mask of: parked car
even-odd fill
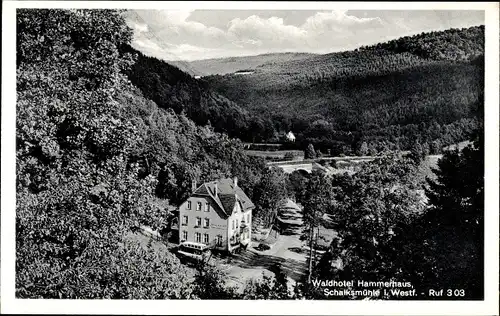
[[[259,251],[265,251],[270,249],[270,246],[266,245],[266,244],[261,243],[256,247],[253,248]]]
[[[202,261],[208,258],[210,254],[210,250],[208,246],[204,244],[191,242],[182,242],[179,246],[177,251],[177,255],[181,260],[198,261]]]

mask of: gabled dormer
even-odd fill
[[[223,179],[205,183],[194,190],[193,195],[207,196],[211,198],[223,217],[227,218],[232,215],[235,211],[239,211],[244,212],[255,207],[249,198],[237,184],[237,178],[232,179]]]

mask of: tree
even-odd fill
[[[457,225],[468,232],[475,234],[479,233],[482,229],[484,206],[484,160],[483,156],[484,152],[482,141],[478,138],[474,143],[461,150],[457,149],[453,151],[446,151],[443,156],[438,162],[438,169],[433,170],[437,177],[435,181],[429,180],[426,192],[428,196],[431,207],[427,216],[432,216],[441,223],[445,225]]]
[[[358,153],[360,156],[364,156],[368,155],[369,151],[369,148],[367,143],[365,142],[367,141],[363,141],[360,146],[359,151],[358,149]]]
[[[274,224],[277,214],[279,206],[284,202],[287,197],[286,184],[286,178],[283,170],[277,168],[265,169],[260,180],[255,186],[253,194],[253,200],[256,205],[255,215],[254,216],[263,220],[265,226],[268,227]]]
[[[285,125],[293,130],[299,144],[305,149],[308,143],[314,144],[315,150],[335,147],[335,155],[340,154],[344,145],[358,154],[362,141],[367,141],[367,152],[377,153],[381,150],[374,145],[382,140],[390,141],[389,147],[399,145],[401,150],[411,150],[414,139],[419,138],[422,144],[440,138],[444,146],[467,139],[459,136],[468,128],[455,123],[463,119],[470,119],[474,117],[472,106],[481,99],[484,70],[484,27],[475,27],[459,31],[459,41],[447,31],[400,39],[356,51],[333,53],[328,59],[314,58],[300,63],[292,61],[275,64],[267,68],[270,72],[255,73],[250,76],[206,76],[206,80],[214,89],[244,107],[256,117],[273,118],[277,131]],[[253,128],[249,134],[265,135],[265,124]],[[449,134],[444,132],[444,126],[453,124]],[[464,56],[464,61],[456,63],[457,56]],[[458,84],[463,89],[455,89]]]
[[[288,283],[286,275],[282,270],[280,265],[276,264],[271,269],[275,276],[271,277],[263,274],[263,278],[257,281],[251,280],[247,285],[244,290],[243,295],[243,299],[251,299],[282,300],[291,299],[292,295],[288,289]]]
[[[258,128],[251,128],[251,117],[241,108],[237,104],[214,92],[202,81],[196,79],[174,66],[154,57],[147,56],[126,44],[120,50],[137,54],[137,61],[126,73],[131,82],[140,89],[144,97],[154,101],[162,109],[172,109],[178,114],[184,111],[189,118],[199,125],[212,125],[217,132],[226,133],[232,137],[236,137],[250,141],[255,134],[273,133],[269,129],[269,121],[261,121],[255,124]]]
[[[433,155],[441,154],[442,150],[442,145],[440,140],[438,138],[431,143],[430,150],[430,154],[435,154]]]
[[[410,157],[416,162],[414,163],[419,163],[424,159],[426,155],[426,151],[423,145],[417,140],[413,145],[410,151]]]
[[[483,242],[484,216],[483,145],[481,135],[475,143],[461,151],[446,152],[438,164],[437,180],[430,180],[426,189],[427,203],[419,187],[419,181],[415,179],[416,163],[412,158],[397,157],[382,159],[370,164],[354,175],[334,176],[333,182],[335,200],[334,215],[334,229],[339,234],[318,264],[317,273],[323,278],[327,277],[341,280],[355,278],[366,280],[411,282],[412,286],[419,291],[426,292],[434,287],[464,289],[464,297],[475,300],[483,297]],[[432,297],[421,297],[426,300]]]
[[[195,277],[194,286],[193,293],[192,291],[193,298],[202,299],[232,299],[239,298],[235,288],[226,286],[226,274],[215,267],[206,263],[204,266],[197,269],[197,273]]]
[[[306,183],[308,179],[309,175],[306,171],[302,170],[297,170],[287,175],[286,183],[287,191],[289,197],[297,201],[303,200],[303,194],[305,193]]]
[[[444,287],[456,287],[464,289],[468,298],[477,299],[483,297],[484,229],[484,144],[483,131],[479,130],[473,143],[462,150],[446,151],[438,163],[438,167],[435,171],[437,180],[428,180],[426,191],[429,201],[429,209],[423,217],[422,222],[426,224],[420,236],[420,240],[429,245],[427,252],[432,259],[425,263],[434,273],[422,282],[424,287],[438,284]]]
[[[305,154],[305,159],[315,159],[317,157],[316,152],[314,148],[313,144],[309,144],[306,149]]]
[[[310,179],[308,181],[305,189],[304,198],[300,201],[303,207],[304,215],[304,237],[307,238],[310,250],[309,256],[308,283],[312,282],[311,281],[313,266],[313,255],[317,233],[316,231],[321,222],[324,213],[329,210],[332,204],[332,190],[331,183],[322,173],[314,171],[311,175]]]
[[[354,175],[339,175],[332,178],[333,193],[335,204],[331,207],[333,218],[333,228],[337,233],[329,249],[319,263],[318,272],[321,278],[328,277],[341,280],[358,279],[371,281],[407,280],[410,276],[401,274],[400,270],[405,260],[400,254],[404,248],[396,246],[393,240],[400,232],[397,228],[400,223],[411,223],[414,217],[423,212],[423,205],[415,179],[416,166],[412,160],[402,157],[395,156],[376,160],[366,165]]]
[[[287,152],[284,156],[284,160],[288,161],[289,160],[293,160],[294,158],[294,154],[291,152]]]
[[[156,180],[152,175],[140,176],[140,164],[129,160],[130,155],[141,142],[140,134],[132,121],[123,118],[123,107],[116,100],[123,89],[129,89],[121,72],[132,63],[131,55],[119,53],[119,47],[131,41],[132,33],[118,10],[48,10],[28,9],[17,11],[17,155],[16,266],[16,296],[23,298],[181,298],[190,296],[190,286],[185,268],[169,253],[158,254],[126,239],[131,227],[153,221],[150,200]]]

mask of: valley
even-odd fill
[[[421,293],[433,287],[466,289],[466,299],[483,300],[484,162],[484,26],[427,32],[352,50],[331,53],[289,52],[234,57],[226,46],[228,58],[170,61],[150,52],[184,48],[196,55],[196,46],[185,44],[186,30],[212,33],[209,39],[196,35],[195,40],[208,46],[221,39],[233,39],[237,45],[260,45],[261,41],[236,41],[243,19],[233,18],[226,33],[187,19],[194,12],[142,11],[127,15],[127,11],[82,9],[19,9],[16,13],[16,103],[15,218],[15,297],[20,299],[255,300],[331,300],[311,280],[320,279],[410,282]],[[302,38],[314,30],[310,18],[300,33],[297,27],[285,28]],[[318,13],[311,17],[342,18],[347,12]],[[178,44],[154,43],[165,32]],[[267,21],[280,28],[284,21],[274,17]],[[179,23],[176,27],[158,27],[165,23]],[[244,23],[261,21],[256,15]],[[349,299],[371,299],[360,294]],[[218,53],[214,47],[206,52]]]
[[[234,73],[247,69],[254,71],[256,69],[283,62],[294,61],[299,61],[314,56],[314,54],[306,53],[277,53],[273,54],[265,54],[253,56],[236,57],[212,59],[198,60],[189,62],[185,61],[181,63],[173,61],[167,61],[185,71],[194,73],[199,76],[216,75],[222,75]]]

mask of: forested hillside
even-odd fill
[[[183,113],[197,124],[202,125],[210,124],[216,131],[225,133],[230,136],[249,141],[271,138],[273,128],[270,121],[264,126],[258,117],[254,116],[234,102],[211,90],[205,81],[195,79],[190,75],[176,67],[156,58],[147,56],[125,44],[121,50],[137,56],[135,64],[125,72],[132,83],[140,89],[146,98],[154,101],[160,108],[173,110],[178,114]]]
[[[15,294],[17,298],[54,299],[339,299],[327,295],[311,281],[313,277],[323,280],[409,281],[420,294],[431,289],[459,289],[459,297],[401,297],[405,299],[483,299],[484,187],[484,137],[482,128],[477,129],[472,143],[461,150],[445,152],[435,171],[436,177],[425,185],[426,204],[420,193],[423,184],[417,174],[419,157],[397,153],[368,163],[356,173],[327,176],[322,172],[284,174],[280,168],[268,169],[261,159],[245,155],[242,142],[217,131],[228,126],[201,126],[191,119],[195,113],[206,111],[221,121],[226,113],[246,113],[233,103],[211,92],[207,86],[166,63],[138,54],[129,48],[132,34],[119,10],[19,9],[17,13],[17,69],[16,138]],[[389,134],[421,142],[423,135],[460,138],[459,132],[475,128],[474,111],[482,107],[480,84],[470,78],[480,79],[481,58],[469,62],[440,60],[381,74],[346,76],[337,90],[329,87],[330,77],[312,79],[309,87],[298,80],[290,95],[319,99],[312,86],[324,92],[330,105],[344,104],[335,113],[325,112],[319,115],[293,109],[305,117],[302,137],[312,130],[321,142],[325,127],[332,127],[331,139],[350,145],[352,135],[362,135],[362,150],[371,150],[366,142],[380,137],[384,145],[390,142]],[[128,238],[139,225],[147,225],[168,237],[173,209],[189,194],[192,183],[234,176],[256,207],[252,212],[252,223],[275,224],[279,208],[287,198],[295,198],[303,207],[302,233],[308,242],[310,254],[308,275],[290,290],[282,259],[273,261],[274,276],[247,283],[242,294],[225,284],[228,278],[215,264],[199,265],[196,270],[184,265],[170,252]],[[325,213],[329,219],[329,229],[337,235],[315,261],[312,254],[318,239],[316,231],[325,221]],[[270,255],[256,253],[250,268],[265,265]],[[274,88],[268,88],[269,96],[289,97]],[[260,120],[246,127],[248,133],[260,129]],[[328,98],[328,91],[341,91],[338,99]],[[366,130],[354,121],[356,117],[370,128]],[[364,295],[356,294],[348,299],[365,299]],[[325,58],[356,55],[352,52]],[[273,65],[274,72],[284,66]],[[437,89],[444,89],[440,99]]]
[[[199,289],[187,277],[186,268],[170,253],[145,249],[124,237],[141,223],[168,233],[169,206],[176,207],[189,193],[193,180],[202,181],[237,176],[241,185],[257,206],[256,213],[264,213],[271,200],[283,198],[279,195],[263,196],[259,190],[267,192],[272,179],[282,188],[279,176],[268,172],[263,162],[257,158],[245,156],[241,142],[215,132],[210,126],[200,127],[184,115],[163,109],[144,97],[122,74],[136,62],[131,54],[123,52],[119,48],[130,43],[132,34],[119,12],[111,10],[35,10],[18,10],[17,21],[18,40],[17,53],[17,132],[16,169],[17,173],[16,210],[16,296],[22,298],[199,298]],[[172,70],[171,76],[187,76]]]
[[[397,53],[408,52],[421,57],[439,60],[469,60],[484,54],[484,25],[476,27],[472,27],[467,29],[451,29],[440,32],[433,32],[423,33],[410,37],[407,36],[384,43],[366,47],[361,47],[361,50],[378,50],[383,49]]]
[[[444,145],[464,140],[482,117],[484,80],[484,26],[465,29],[426,33],[352,51],[315,56],[302,60],[264,65],[251,74],[243,76],[231,75],[205,77],[211,87],[254,114],[271,119],[276,135],[291,130],[296,134],[299,146],[305,148],[307,143],[313,143],[323,151],[329,150],[333,153],[373,153],[389,149],[409,149],[420,143],[431,152],[435,152]]]
[[[188,62],[169,61],[167,62],[177,66],[187,72],[202,76],[219,74],[222,75],[235,72],[239,70],[252,69],[266,65],[296,60],[300,60],[314,56],[314,54],[308,53],[272,53],[268,54],[264,54],[253,56],[218,58],[192,61]]]

